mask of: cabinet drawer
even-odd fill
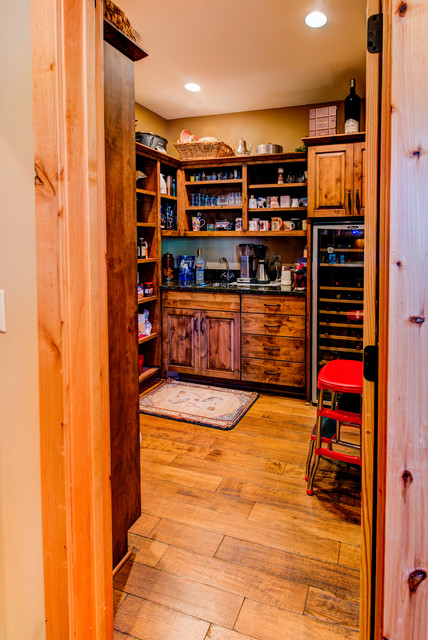
[[[305,316],[274,315],[270,314],[262,314],[242,313],[241,318],[242,334],[256,334],[276,336],[281,336],[297,338],[305,338]]]
[[[241,348],[243,357],[252,358],[259,358],[281,360],[304,363],[305,361],[305,340],[302,338],[276,337],[269,336],[244,334],[242,338]]]
[[[162,302],[164,307],[181,308],[208,310],[219,310],[240,312],[240,298],[239,294],[209,293],[202,293],[187,291],[164,291],[162,295]]]
[[[259,313],[280,314],[305,315],[306,307],[306,302],[305,298],[289,296],[249,295],[242,294],[241,303],[241,312]]]
[[[266,359],[242,358],[241,371],[241,376],[242,380],[254,382],[273,384],[304,388],[305,384],[305,364],[299,363],[272,360]]]

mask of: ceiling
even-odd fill
[[[358,94],[364,97],[365,75],[365,22],[366,0],[247,0],[116,0],[139,35],[138,44],[148,53],[148,57],[135,64],[135,81],[136,101],[167,119],[265,109],[340,100],[347,96],[350,77],[356,77]],[[307,28],[304,17],[312,10],[322,10],[329,17],[326,26],[319,29]],[[201,93],[191,93],[184,89],[185,82],[196,82],[202,86]]]

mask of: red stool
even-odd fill
[[[317,386],[319,392],[317,410],[317,419],[312,434],[306,465],[307,495],[313,495],[313,484],[321,456],[361,466],[361,400],[363,380],[363,367],[362,362],[350,360],[333,360],[323,366],[318,375]],[[359,429],[360,442],[357,444],[341,439],[341,430],[342,424]],[[340,445],[356,449],[359,455],[351,455],[334,449],[332,445]],[[324,391],[331,391],[331,407],[325,406],[324,401]]]

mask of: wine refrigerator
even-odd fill
[[[344,359],[363,360],[363,314],[364,292],[364,227],[362,223],[341,222],[314,224],[312,242],[312,401],[317,402],[317,375],[322,366],[334,359]]]

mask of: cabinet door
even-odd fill
[[[360,216],[364,216],[365,210],[365,191],[366,187],[365,183],[366,165],[366,143],[364,142],[354,144],[354,211],[354,215]]]
[[[353,179],[353,143],[310,147],[308,154],[308,216],[315,217],[346,217],[352,215],[354,206]]]
[[[206,376],[234,379],[240,379],[240,314],[233,312],[211,311],[201,312],[201,369],[200,373]]]
[[[165,308],[163,314],[163,361],[164,371],[172,371],[198,374],[200,357],[199,346],[199,335],[200,313],[201,312],[189,309],[177,309]]]

